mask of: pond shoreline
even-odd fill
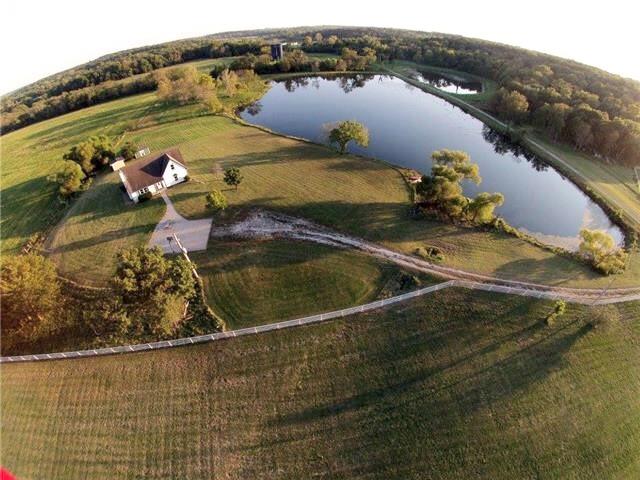
[[[352,114],[367,125],[378,142],[370,146],[372,153],[356,150],[354,154],[379,161],[398,169],[418,169],[426,173],[426,165],[421,165],[421,150],[430,151],[448,146],[468,151],[481,166],[481,173],[488,169],[486,190],[505,192],[514,201],[496,214],[524,229],[523,235],[560,239],[549,244],[551,248],[560,247],[568,252],[577,250],[577,235],[580,228],[600,228],[612,232],[619,243],[629,245],[629,227],[610,206],[579,181],[532,148],[506,135],[504,148],[499,150],[498,140],[478,130],[482,124],[495,129],[494,136],[505,131],[504,124],[482,111],[478,116],[475,108],[460,100],[457,96],[392,71],[377,71],[352,73],[338,72],[301,72],[268,76],[276,89],[258,102],[255,112],[245,110],[235,112],[244,122],[277,134],[326,146],[326,142],[320,138],[322,125]],[[419,100],[410,121],[399,128],[398,111],[404,111],[418,93],[405,95],[397,86],[403,84],[416,88],[422,93],[435,93],[431,100]],[[525,194],[529,187],[534,191],[543,211],[554,211],[548,224],[545,215],[535,212]],[[444,101],[462,111],[453,116],[444,109]],[[565,207],[562,211],[552,206],[551,195]],[[393,111],[396,100],[400,107],[390,115],[380,116],[378,111]],[[479,122],[467,124],[462,113],[466,113]],[[343,103],[343,95],[359,92],[356,97]],[[477,194],[475,186],[465,186],[467,195]],[[306,78],[310,80],[283,84],[283,80]],[[377,94],[382,101],[374,107],[370,105]],[[314,113],[301,120],[302,111]],[[536,244],[548,245],[543,239],[538,238]],[[408,139],[423,137],[418,143]],[[287,98],[287,93],[298,96]],[[516,179],[515,185],[509,178]]]

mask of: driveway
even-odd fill
[[[156,227],[149,242],[150,247],[158,246],[162,249],[164,253],[179,253],[179,249],[173,240],[172,235],[176,234],[183,246],[188,251],[193,251],[206,250],[209,237],[212,225],[212,219],[188,220],[181,216],[175,209],[165,191],[161,195],[166,204],[166,212]]]

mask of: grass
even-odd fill
[[[155,198],[148,202],[136,205],[127,201],[126,196],[120,189],[121,182],[116,171],[102,176],[72,207],[59,227],[54,231],[46,247],[61,274],[83,284],[98,286],[105,285],[115,272],[115,261],[117,253],[124,248],[146,245],[153,230],[165,212],[165,205],[161,198]]]
[[[328,246],[280,240],[266,241],[216,241],[212,239],[207,251],[191,255],[204,282],[207,301],[217,314],[223,318],[228,328],[235,329],[310,315],[366,303],[379,297],[382,293],[399,294],[392,286],[400,274],[395,266],[383,264],[368,256]]]
[[[387,62],[380,65],[384,67],[406,76],[410,76],[414,72],[425,71],[441,75],[445,77],[450,76],[454,78],[461,78],[470,81],[482,82],[482,92],[474,94],[459,94],[448,92],[451,95],[470,102],[474,104],[484,104],[490,100],[497,88],[497,84],[492,80],[483,77],[456,70],[420,64],[413,62],[396,60],[398,61]],[[425,85],[431,89],[441,90],[429,85]]]
[[[466,229],[431,221],[414,221],[409,218],[410,193],[399,172],[383,163],[349,155],[341,156],[324,147],[290,139],[236,123],[228,118],[202,114],[197,106],[171,107],[158,103],[153,94],[144,94],[93,107],[30,126],[2,137],[2,212],[2,252],[12,254],[34,233],[47,232],[66,212],[57,207],[53,185],[46,183],[46,175],[60,167],[62,154],[72,145],[93,134],[104,133],[125,141],[148,145],[155,151],[169,147],[180,147],[194,180],[168,191],[177,208],[186,217],[197,218],[209,215],[205,208],[204,195],[214,188],[223,190],[230,203],[232,216],[258,206],[308,218],[318,223],[410,253],[419,247],[436,246],[444,252],[446,264],[463,269],[506,278],[527,279],[534,282],[591,287],[609,285],[610,278],[601,277],[584,266],[503,234]],[[63,268],[80,279],[96,285],[104,284],[111,268],[106,261],[94,261],[101,237],[120,231],[137,233],[105,244],[115,247],[142,243],[157,215],[128,215],[124,202],[117,208],[114,190],[106,187],[110,181],[98,179],[92,190],[101,186],[100,192],[88,192],[80,197],[64,222],[49,239],[48,244],[64,249],[64,257],[53,249]],[[218,171],[229,166],[239,166],[245,178],[238,191],[226,188]],[[640,274],[640,259],[635,255],[629,272],[616,278],[614,286],[637,285]],[[230,107],[232,102],[247,101],[259,94],[255,87],[235,99],[222,98]],[[91,215],[91,209],[99,206],[103,213]]]
[[[21,478],[239,478],[340,478],[344,479],[475,478],[497,479],[636,478],[640,475],[640,339],[640,303],[615,306],[620,319],[594,331],[584,322],[593,314],[584,307],[571,306],[554,327],[544,327],[540,320],[553,308],[549,302],[454,289],[439,292],[393,309],[313,326],[192,347],[92,359],[2,365],[2,464]]]
[[[625,166],[605,163],[591,156],[578,152],[567,145],[550,141],[545,135],[533,133],[534,140],[555,153],[578,171],[586,185],[603,197],[615,208],[624,211],[636,229],[640,232],[640,193],[633,169]],[[553,159],[548,160],[553,163]]]
[[[66,210],[56,199],[55,186],[47,181],[47,175],[58,171],[63,164],[62,155],[72,146],[92,135],[105,134],[121,142],[130,136],[130,132],[142,130],[181,119],[199,117],[204,113],[198,104],[179,107],[159,103],[154,93],[149,93],[125,98],[87,108],[35,124],[3,136],[0,143],[0,155],[2,162],[0,181],[2,188],[1,204],[2,216],[0,223],[2,234],[0,249],[1,254],[16,254],[31,235],[46,232],[64,216]],[[232,99],[220,91],[220,99],[226,108],[232,110],[237,104],[248,102],[261,95],[264,87],[260,81],[241,91]],[[194,63],[205,65],[220,60],[208,60]]]

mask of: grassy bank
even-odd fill
[[[640,232],[640,194],[637,190],[632,169],[617,165],[606,164],[601,160],[578,152],[570,146],[550,141],[546,136],[527,128],[521,132],[524,133],[521,143],[551,165],[567,176],[608,212],[619,212],[625,230]],[[486,90],[480,95],[459,95],[445,92],[427,84],[413,80],[410,76],[412,71],[426,69],[436,72],[442,70],[444,74],[447,70],[434,67],[427,67],[411,62],[391,62],[382,66],[407,82],[446,100],[479,119],[492,128],[501,132],[507,132],[507,125],[482,109],[486,107],[486,102],[495,89],[495,84],[483,86]],[[542,149],[531,142],[541,145]],[[554,159],[554,155],[562,160]],[[462,71],[455,74],[463,75]]]
[[[310,315],[366,303],[380,297],[381,294],[393,295],[402,293],[398,284],[402,274],[394,265],[384,264],[366,255],[321,245],[280,240],[266,241],[218,241],[211,239],[207,252],[200,252],[192,255],[204,282],[207,301],[217,314],[223,318],[230,330]]]
[[[171,107],[158,103],[153,94],[145,94],[86,109],[13,132],[3,137],[3,186],[2,205],[3,253],[15,253],[31,234],[50,231],[54,222],[66,213],[57,209],[53,186],[46,182],[46,174],[60,167],[62,153],[72,145],[91,135],[102,133],[148,146],[154,151],[170,147],[180,147],[193,180],[168,191],[180,213],[193,219],[210,215],[205,206],[204,196],[213,189],[222,190],[230,203],[229,216],[239,215],[251,208],[264,208],[304,217],[341,231],[382,243],[391,248],[410,253],[423,246],[436,246],[444,252],[446,264],[462,269],[507,278],[526,279],[534,282],[591,287],[608,285],[610,279],[601,277],[584,266],[503,234],[463,228],[432,221],[416,221],[409,218],[410,193],[399,172],[383,163],[350,155],[341,156],[325,147],[298,141],[239,124],[228,118],[204,114],[197,106]],[[98,178],[95,185],[78,199],[69,214],[50,237],[48,243],[63,272],[94,285],[103,285],[113,267],[108,263],[117,247],[144,243],[158,215],[131,211],[124,201],[118,202],[115,179]],[[222,181],[221,171],[230,166],[240,167],[245,179],[237,190],[229,189]],[[636,285],[640,276],[640,260],[634,257],[629,272],[616,278],[615,286]],[[257,91],[246,91],[241,101],[247,101]],[[113,247],[102,251],[100,245]]]
[[[551,310],[549,302],[449,289],[390,310],[309,327],[193,347],[122,356],[2,366],[2,464],[21,478],[310,478],[466,478],[507,479],[517,478],[578,479],[634,478],[640,475],[640,334],[638,302],[609,309],[610,325],[594,330],[585,323],[594,314],[585,308],[571,306],[555,327],[542,327],[540,319]]]

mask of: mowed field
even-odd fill
[[[229,478],[455,479],[460,478],[631,479],[640,477],[640,303],[607,308],[607,325],[594,329],[586,323],[595,313],[587,308],[572,306],[554,327],[543,326],[541,319],[553,308],[549,302],[454,289],[437,293],[394,308],[323,324],[192,347],[101,358],[2,365],[2,464],[22,479]]]
[[[137,131],[187,118],[199,117],[203,114],[202,108],[194,105],[181,107],[165,105],[159,102],[153,92],[124,98],[87,108],[38,123],[2,136],[0,143],[2,166],[0,176],[2,217],[0,221],[2,232],[0,251],[4,254],[15,254],[31,235],[47,231],[64,215],[65,210],[56,197],[56,186],[47,181],[47,176],[59,170],[63,164],[62,156],[74,145],[93,135],[105,134],[119,144],[127,140],[128,132]],[[258,97],[264,89],[259,82],[250,88],[242,90],[232,99],[219,92],[221,102],[231,110],[235,104],[248,102]],[[196,67],[206,70],[224,59],[193,62]]]
[[[207,301],[224,320],[229,330],[289,319],[363,304],[378,298],[383,294],[400,294],[400,277],[402,273],[395,265],[385,264],[365,255],[324,245],[310,244],[281,240],[255,241],[223,241],[211,239],[207,252],[191,254],[203,279]],[[421,278],[422,286],[433,280]]]
[[[264,208],[304,217],[332,228],[384,244],[410,254],[423,245],[436,246],[444,251],[446,264],[466,270],[497,276],[550,284],[592,287],[608,285],[611,280],[595,273],[585,266],[503,234],[462,228],[433,221],[413,220],[409,217],[410,193],[399,172],[383,163],[349,155],[341,156],[324,147],[286,138],[237,123],[229,118],[204,114],[197,106],[171,107],[159,103],[153,94],[145,94],[90,108],[31,126],[3,137],[2,206],[3,253],[15,253],[31,234],[46,231],[56,223],[48,220],[52,215],[62,218],[52,185],[46,183],[46,175],[60,167],[62,154],[72,145],[92,135],[102,133],[149,146],[153,152],[170,147],[180,147],[193,180],[168,191],[180,213],[190,218],[200,218],[212,214],[206,210],[204,196],[213,189],[223,190],[230,204],[229,217],[233,218],[249,209]],[[90,191],[82,195],[46,241],[63,274],[93,285],[105,285],[113,269],[114,255],[119,248],[145,243],[162,206],[135,213],[120,197],[116,178],[99,178]],[[615,278],[614,286],[637,285],[640,278],[640,258],[635,254],[628,272]],[[221,170],[231,166],[239,167],[245,177],[238,191],[223,184]],[[257,92],[247,91],[238,101],[246,101]],[[104,258],[95,261],[97,252]]]

